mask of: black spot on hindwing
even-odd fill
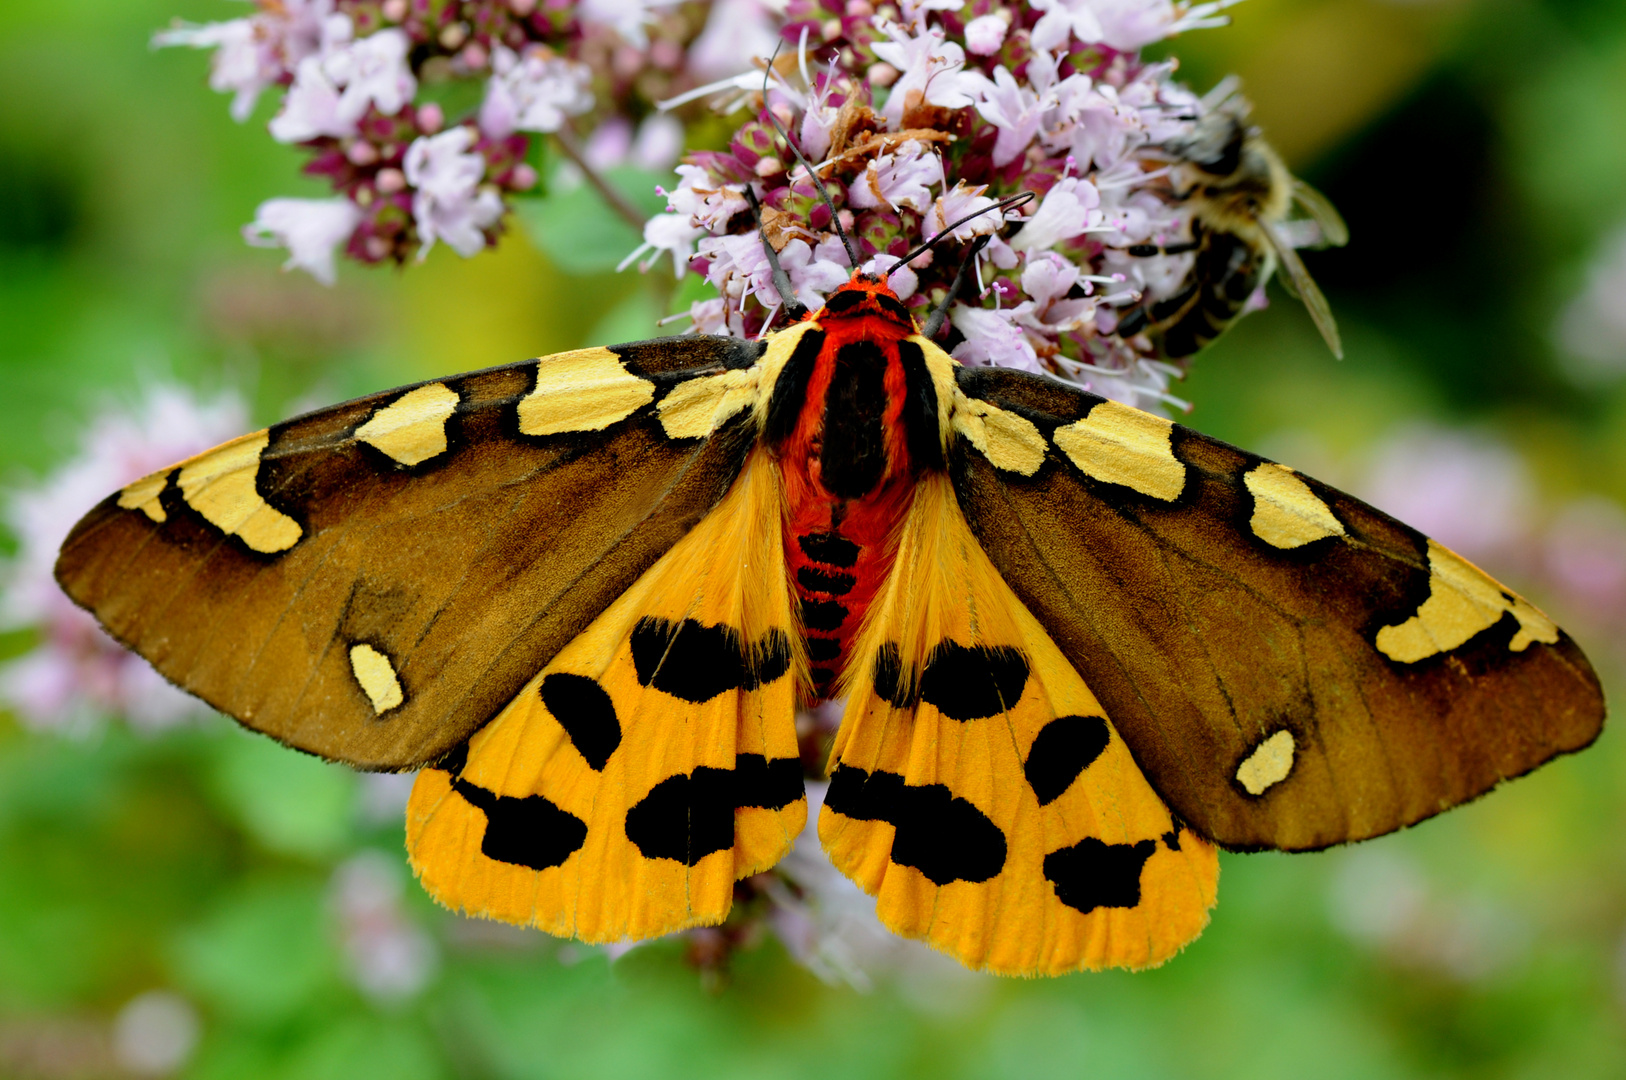
[[[594,771],[601,771],[620,744],[622,733],[611,697],[595,680],[581,675],[557,672],[545,676],[539,688],[540,697],[547,710],[561,725],[578,751]]]
[[[900,775],[878,770],[872,773],[842,764],[832,774],[824,805],[832,811],[857,820],[885,822],[896,828],[890,858],[896,865],[913,867],[935,884],[942,886],[958,879],[974,883],[988,881],[1003,870],[1007,852],[1005,836],[995,823],[968,801],[955,795],[943,784],[909,786]]]
[[[692,866],[711,853],[732,847],[734,834],[734,808],[729,797],[731,785],[730,771],[701,766],[689,774],[673,776],[660,782],[641,800],[627,811],[625,833],[647,859],[668,858]]]
[[[1140,903],[1140,877],[1144,864],[1156,849],[1156,841],[1148,839],[1132,844],[1108,844],[1091,836],[1078,843],[1046,855],[1043,865],[1044,875],[1052,884],[1059,901],[1086,914],[1100,907],[1133,908]]]
[[[1040,730],[1029,751],[1024,767],[1025,776],[1041,805],[1046,805],[1060,797],[1086,768],[1103,752],[1109,743],[1110,733],[1105,717],[1072,715],[1054,718]]]
[[[734,811],[740,807],[784,808],[804,796],[800,758],[768,759],[761,755],[739,754],[733,770],[702,766],[687,774],[675,775],[657,783],[645,797],[627,811],[624,831],[646,859],[667,858],[693,867],[708,855],[734,847]]]
[[[1014,707],[1021,696],[1029,674],[1029,662],[1019,650],[1009,647],[964,646],[952,641],[942,641],[931,651],[920,681],[920,697],[948,718],[965,721],[998,715]]]
[[[772,630],[747,650],[735,628],[724,625],[708,626],[690,618],[677,623],[657,617],[645,617],[634,627],[630,642],[638,682],[692,703],[702,703],[722,693],[736,689],[752,690],[777,680],[789,670],[791,654],[789,637],[781,630]]]
[[[481,843],[481,853],[490,859],[539,871],[562,865],[572,854],[583,846],[587,833],[587,824],[539,794],[520,798],[497,795],[473,783],[453,777],[452,788],[470,804],[484,813],[487,823]]]
[[[913,670],[905,670],[901,662],[898,645],[889,642],[882,645],[876,652],[872,681],[876,695],[899,709],[911,708],[916,698]]]

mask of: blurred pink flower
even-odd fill
[[[1626,626],[1626,511],[1620,504],[1600,495],[1578,498],[1561,507],[1548,526],[1543,543],[1542,560],[1546,573],[1562,594],[1566,606],[1597,623]]]
[[[714,0],[703,31],[689,47],[688,65],[698,77],[709,81],[734,75],[747,65],[751,57],[769,55],[778,39],[778,19],[775,11],[761,0]]]
[[[1533,485],[1522,456],[1494,436],[1415,423],[1394,430],[1376,447],[1366,479],[1356,492],[1376,506],[1499,576],[1521,567],[1532,532],[1535,503]]]
[[[1530,950],[1530,927],[1516,912],[1483,895],[1450,895],[1427,880],[1415,860],[1392,840],[1376,846],[1361,846],[1342,855],[1328,894],[1330,922],[1355,943],[1373,950],[1398,967],[1434,971],[1464,983],[1486,979],[1520,962]]]
[[[474,129],[462,125],[433,136],[418,137],[408,149],[404,162],[405,179],[414,187],[413,214],[422,243],[419,253],[420,261],[439,239],[467,258],[486,247],[485,230],[497,224],[503,213],[503,204],[497,192],[481,187],[487,164],[483,155],[470,152],[478,137]]]
[[[410,42],[404,30],[391,28],[378,31],[357,40],[346,40],[323,59],[323,68],[335,84],[344,89],[337,107],[339,120],[354,126],[371,108],[385,116],[393,116],[412,100],[417,88],[416,80],[407,64]],[[344,37],[349,37],[349,20],[345,18]],[[336,22],[343,16],[333,16],[330,21]]]
[[[644,243],[623,259],[617,269],[623,269],[647,253],[648,259],[639,266],[646,271],[664,252],[673,258],[674,276],[680,276],[694,251],[696,241],[707,233],[702,227],[693,225],[686,214],[662,214],[648,219],[643,230]]]
[[[165,990],[149,990],[134,997],[121,1008],[114,1021],[111,1040],[114,1059],[130,1074],[142,1077],[161,1077],[178,1073],[191,1058],[201,1035],[202,1024],[196,1009],[180,995]]]
[[[956,303],[949,314],[952,324],[965,338],[951,353],[958,360],[969,365],[997,365],[1032,371],[1041,371],[1035,350],[1016,321],[1031,312],[1033,306],[1030,300],[1013,309],[989,309]]]
[[[490,55],[493,71],[479,115],[479,128],[488,135],[499,138],[512,134],[516,130],[551,132],[559,130],[570,116],[579,115],[592,107],[594,99],[590,89],[591,71],[586,65],[562,58],[532,53],[522,57],[499,44]]]
[[[354,855],[335,868],[330,885],[330,900],[349,977],[367,996],[386,1003],[412,997],[431,981],[439,964],[436,948],[428,933],[411,919],[402,905],[403,884],[398,858],[371,849]]]
[[[990,56],[998,52],[1004,42],[1009,29],[1009,21],[1000,14],[988,14],[973,19],[967,23],[965,30],[967,51],[980,56]]]
[[[207,706],[164,681],[150,665],[109,638],[91,615],[74,605],[57,585],[52,572],[60,545],[78,519],[112,491],[240,433],[248,422],[242,399],[229,393],[204,402],[182,387],[158,386],[133,410],[108,409],[90,425],[80,453],[37,485],[8,493],[3,515],[18,544],[17,554],[4,567],[0,620],[9,627],[36,627],[41,640],[34,649],[0,668],[0,696],[26,724],[36,729],[80,733],[109,716],[120,715],[140,730],[156,730],[208,713]]]
[[[355,120],[344,121],[339,114],[340,90],[325,69],[320,57],[310,56],[299,62],[293,82],[284,98],[282,108],[270,123],[269,130],[273,138],[283,143],[298,143],[324,136],[346,137],[355,133]]]
[[[239,123],[247,119],[261,93],[292,72],[303,58],[319,50],[322,21],[332,12],[333,0],[285,0],[275,5],[268,5],[250,17],[202,25],[182,23],[153,35],[153,47],[181,46],[218,49],[211,61],[210,87],[216,91],[234,93],[231,114]]]
[[[876,902],[831,864],[818,839],[817,824],[828,784],[818,781],[807,781],[808,822],[790,854],[770,873],[753,878],[771,902],[766,921],[793,958],[828,984],[844,982],[862,991],[873,988],[873,977],[892,967],[893,953],[909,945],[888,932],[875,914]]]
[[[1089,181],[1069,176],[1056,182],[1025,221],[1024,227],[1008,242],[1013,251],[1025,252],[1048,248],[1100,227],[1104,216],[1098,208],[1100,200],[1096,188]]]
[[[953,188],[935,200],[923,223],[922,232],[924,240],[943,233],[948,227],[970,216],[970,220],[958,225],[950,235],[959,242],[966,242],[977,236],[995,232],[1004,224],[999,214],[981,212],[994,206],[996,201],[983,195],[987,185],[968,186],[961,180]]]
[[[257,208],[255,221],[243,227],[244,238],[250,245],[264,247],[286,247],[290,254],[282,269],[303,269],[324,284],[332,284],[336,277],[335,250],[346,242],[362,221],[362,212],[351,200],[343,198],[327,199],[305,199],[279,198],[266,201]]]
[[[998,133],[991,158],[996,167],[1003,167],[1025,152],[1038,132],[1044,111],[1055,104],[1052,97],[1042,96],[1031,87],[1021,83],[1002,65],[994,69],[992,80],[978,73],[968,74],[966,84],[973,98],[977,111]],[[1031,64],[1043,64],[1042,58],[1036,58]]]

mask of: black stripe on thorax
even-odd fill
[[[920,469],[946,469],[939,429],[937,392],[920,346],[913,341],[903,340],[897,346],[905,376],[906,396],[901,418],[905,428],[907,446],[914,466]]]
[[[809,383],[825,340],[825,332],[821,329],[811,329],[804,332],[792,354],[787,360],[776,381],[769,402],[763,435],[771,446],[780,444],[794,432],[801,415],[807,396]]]

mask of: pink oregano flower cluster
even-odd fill
[[[750,56],[774,38],[765,8],[735,0],[681,7],[672,0],[257,0],[255,13],[226,22],[175,26],[155,36],[155,45],[213,48],[210,86],[233,95],[232,115],[245,121],[265,91],[280,92],[280,107],[268,125],[272,138],[310,151],[306,172],[332,183],[334,198],[275,198],[264,203],[243,233],[250,244],[288,249],[288,265],[332,283],[337,250],[364,263],[403,262],[443,242],[467,258],[494,244],[512,195],[535,188],[539,178],[531,154],[534,136],[553,134],[574,154],[573,125],[598,133],[594,160],[641,151],[640,162],[666,168],[681,149],[681,127],[672,119],[652,112],[651,102],[748,65]],[[478,103],[463,116],[450,116],[448,104],[478,86]]]
[[[802,304],[814,308],[851,270],[826,205],[774,121],[821,179],[866,272],[890,272],[890,284],[921,317],[945,299],[970,241],[987,234],[974,285],[954,299],[941,341],[963,363],[1004,365],[1056,375],[1145,408],[1177,403],[1166,387],[1180,372],[1147,337],[1114,333],[1126,310],[1177,293],[1193,267],[1192,253],[1131,255],[1129,248],[1189,240],[1191,209],[1172,188],[1165,147],[1188,140],[1220,101],[1202,98],[1173,80],[1174,62],[1146,62],[1137,50],[1174,33],[1217,23],[1222,3],[1178,4],[1163,0],[1042,0],[1025,6],[990,0],[904,0],[901,7],[864,0],[790,0],[782,33],[785,46],[761,97],[765,68],[694,91],[723,109],[756,108],[723,150],[688,154],[665,213],[648,222],[639,255],[646,267],[662,254],[706,277],[720,296],[694,303],[689,313],[695,331],[751,336],[774,324],[780,304],[744,193],[749,185],[764,208],[762,225]],[[901,255],[966,215],[1025,190],[1038,196],[1022,208],[974,219],[955,230],[952,240],[900,267]]]
[[[1169,173],[1168,148],[1186,144],[1222,100],[1200,97],[1174,80],[1174,61],[1146,62],[1139,50],[1174,34],[1220,23],[1229,0],[902,0],[877,6],[872,0],[726,0],[681,4],[672,0],[258,0],[255,13],[229,22],[170,28],[156,42],[215,48],[210,84],[233,95],[233,114],[244,119],[267,89],[282,95],[269,132],[312,153],[305,170],[333,184],[333,199],[269,199],[244,231],[250,243],[288,249],[288,263],[331,282],[338,250],[361,262],[404,261],[443,242],[467,257],[494,243],[513,196],[538,185],[534,139],[546,135],[582,170],[625,160],[665,168],[685,144],[719,145],[727,120],[746,110],[722,148],[691,151],[666,191],[669,209],[644,225],[644,244],[627,259],[647,269],[667,255],[678,273],[702,274],[719,292],[690,309],[694,330],[754,336],[773,324],[779,303],[743,192],[749,184],[765,208],[764,227],[804,306],[814,306],[852,271],[826,205],[769,118],[776,119],[825,184],[866,270],[887,270],[906,301],[922,311],[944,299],[968,243],[987,235],[973,286],[954,299],[942,342],[963,362],[1040,370],[1148,408],[1177,404],[1167,387],[1181,372],[1148,336],[1115,332],[1129,310],[1176,294],[1188,281],[1195,254],[1130,254],[1191,239],[1191,210]],[[1037,196],[1028,206],[959,226],[952,241],[898,269],[906,250],[965,215],[1022,190]],[[763,60],[777,44],[783,49],[763,100]],[[461,91],[464,116],[448,112]]]

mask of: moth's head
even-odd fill
[[[827,299],[824,306],[812,316],[820,321],[873,317],[894,324],[909,334],[917,332],[918,326],[908,310],[887,284],[884,276],[857,272],[847,282],[836,289]]]

